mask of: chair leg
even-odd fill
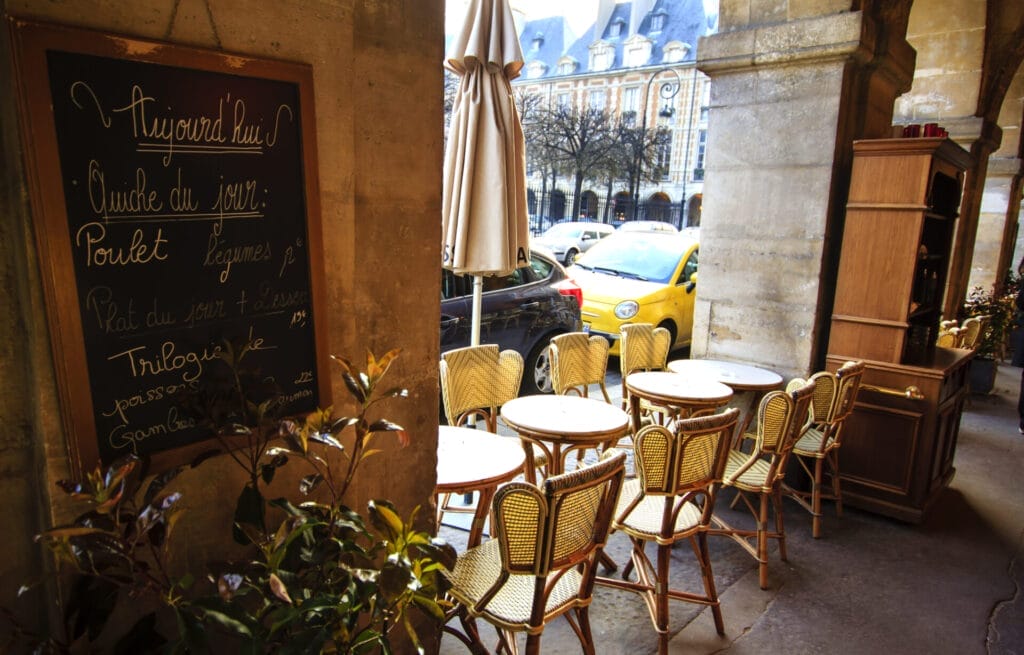
[[[837,516],[842,517],[842,500],[838,461],[838,449],[833,449],[828,454],[833,492],[835,503]]]
[[[761,589],[768,589],[767,552],[767,533],[768,495],[761,493],[760,500],[759,515],[757,521],[757,557],[759,564],[759,584]]]
[[[659,639],[659,655],[667,655],[668,651],[669,632],[668,625],[668,601],[669,571],[671,559],[671,545],[658,545],[657,577],[655,591],[655,621]]]
[[[812,486],[812,536],[816,539],[820,538],[821,530],[821,506],[824,458],[816,458]]]
[[[779,543],[780,559],[787,562],[787,560],[784,525],[783,518],[781,485],[777,485],[771,494],[774,507],[776,535]]]
[[[724,623],[715,585],[707,542],[707,534],[703,532],[696,536],[696,549],[706,596],[710,602],[717,633],[723,636],[725,635]]]
[[[580,633],[580,639],[585,655],[595,655],[595,648],[589,618],[589,605],[576,610],[575,612]]]
[[[527,636],[526,647],[526,655],[540,655],[541,651],[540,647],[541,639],[541,634],[532,634]]]

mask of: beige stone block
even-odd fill
[[[787,168],[776,170],[737,171],[715,176],[709,183],[723,183],[705,194],[704,211],[705,220],[702,229],[702,243],[715,238],[731,239],[735,236],[751,236],[756,239],[778,235],[784,238],[822,238],[828,207],[828,191],[831,181],[826,168]]]
[[[952,25],[960,29],[968,29],[976,27],[984,27],[986,20],[986,3],[975,0],[915,0],[912,6],[909,18],[907,30],[908,38],[913,39],[920,35],[939,33],[948,31]]]
[[[787,18],[787,10],[786,3],[781,3],[774,0],[753,0],[750,3],[750,15],[751,23],[758,25],[770,24],[785,21]]]
[[[900,98],[898,103],[899,115],[906,116],[918,121],[928,118],[943,119],[965,116],[973,116],[976,110],[979,89],[977,73],[970,72],[951,73],[924,78],[915,78],[912,90]]]
[[[753,30],[744,29],[737,31],[722,31],[716,34],[701,37],[698,42],[697,61],[697,68],[703,72],[707,73],[711,70],[723,70],[747,68],[753,64],[755,34]]]
[[[726,0],[725,2],[721,2],[719,8],[719,24],[720,32],[724,32],[740,30],[750,24],[751,18],[751,0]]]
[[[789,20],[794,20],[834,14],[850,11],[850,3],[845,0],[790,0],[787,3],[787,16]]]
[[[755,62],[760,63],[778,63],[849,56],[861,48],[862,34],[862,16],[858,11],[795,21],[778,25],[758,27],[755,42]]]
[[[963,29],[926,35],[908,39],[917,52],[917,60],[915,78],[927,77],[958,72],[973,72],[980,75],[983,61],[985,35],[983,26],[970,29]]]
[[[761,307],[737,304],[713,303],[711,307],[710,328],[705,357],[754,362],[775,371],[787,378],[805,374],[807,365],[802,363],[810,361],[814,336],[813,313],[801,313],[794,307],[765,306]]]
[[[842,91],[844,66],[842,62],[818,62],[805,65],[799,65],[758,69],[756,76],[755,99],[758,104],[787,101],[797,99],[811,99],[820,106],[829,107],[838,105],[838,98]]]

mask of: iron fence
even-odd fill
[[[559,189],[547,190],[528,188],[528,211],[532,234],[539,234],[555,223],[568,220],[594,221],[618,225],[629,220],[651,220],[667,222],[679,228],[688,226],[684,203],[655,200],[640,201],[634,210],[634,201],[623,193],[608,198],[589,191],[583,192],[578,212],[574,213],[574,192]]]

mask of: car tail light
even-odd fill
[[[562,295],[570,296],[575,298],[579,307],[582,307],[583,299],[582,289],[576,282],[571,279],[565,279],[552,286]]]

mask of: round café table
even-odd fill
[[[440,426],[438,435],[436,495],[479,493],[468,538],[468,549],[481,543],[484,525],[490,509],[491,501],[499,485],[510,481],[524,472],[523,467],[526,457],[518,440],[486,431],[462,427]]]
[[[727,385],[747,402],[738,404],[743,417],[739,423],[738,436],[744,434],[755,416],[759,401],[766,392],[781,388],[783,383],[782,376],[773,371],[751,365],[721,360],[705,359],[684,359],[667,362],[667,369],[690,379],[704,380],[711,379]]]
[[[544,453],[547,459],[547,475],[556,475],[564,471],[566,455],[571,452],[611,445],[630,432],[630,416],[618,407],[597,399],[568,395],[529,395],[516,398],[505,403],[500,410],[501,419],[520,436],[526,461],[524,474],[529,481],[536,483],[534,459],[534,444]]]
[[[633,372],[626,377],[625,386],[629,398],[630,412],[635,425],[639,430],[641,411],[641,401],[646,401],[654,406],[668,408],[675,417],[688,417],[714,410],[728,403],[734,394],[730,387],[712,379],[687,378],[670,371]]]

